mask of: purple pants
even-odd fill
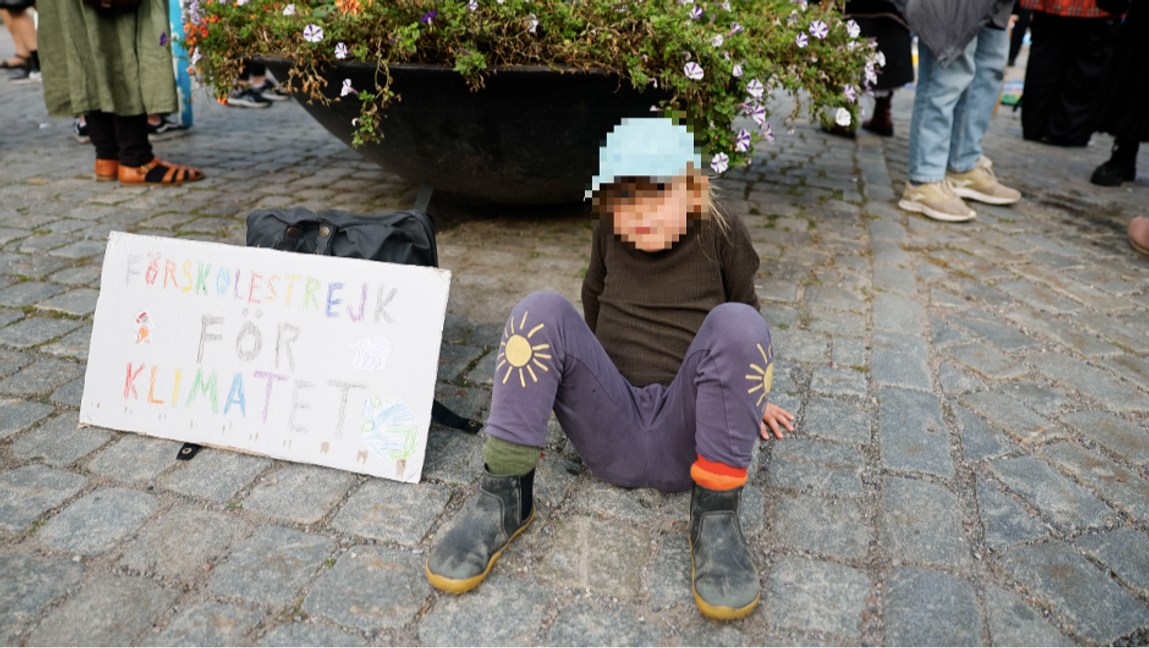
[[[600,479],[622,487],[651,487],[666,491],[683,491],[691,489],[690,468],[698,456],[737,468],[748,468],[769,394],[773,358],[768,327],[758,312],[746,304],[726,303],[715,307],[707,316],[687,352],[675,379],[668,388],[656,383],[642,388],[632,386],[618,370],[573,305],[557,293],[536,292],[523,299],[515,308],[505,328],[496,363],[492,409],[485,431],[496,438],[523,445],[544,446],[551,409],[586,465]]]

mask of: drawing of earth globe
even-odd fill
[[[403,453],[410,435],[414,433],[416,426],[416,420],[409,407],[399,400],[374,397],[365,400],[363,408],[361,428],[368,450],[377,457],[384,459],[396,459]]]

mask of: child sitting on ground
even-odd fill
[[[458,594],[478,586],[504,549],[534,519],[533,480],[552,409],[586,466],[600,479],[622,487],[651,487],[666,491],[692,490],[689,531],[694,598],[705,616],[722,619],[740,618],[754,609],[760,596],[759,578],[739,522],[740,499],[757,434],[767,437],[767,424],[779,439],[793,416],[769,402],[773,358],[768,327],[760,315],[753,281],[760,262],[743,221],[720,212],[712,200],[708,177],[700,172],[701,156],[688,129],[662,117],[627,120],[606,137],[593,190],[596,224],[591,261],[582,289],[585,323],[567,298],[543,291],[524,298],[511,312],[499,350],[480,490],[428,554],[425,571],[432,586]]]

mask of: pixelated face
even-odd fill
[[[653,179],[621,182],[605,187],[601,197],[604,205],[612,216],[614,232],[624,242],[646,252],[654,252],[669,249],[687,234],[691,219],[696,220],[702,216],[704,200],[708,189],[706,176],[693,171],[696,175],[692,180],[683,174],[661,183]]]

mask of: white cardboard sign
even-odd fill
[[[418,482],[423,464],[451,273],[440,269],[142,236],[113,231],[106,250],[80,415],[80,423],[321,465],[408,482]]]

